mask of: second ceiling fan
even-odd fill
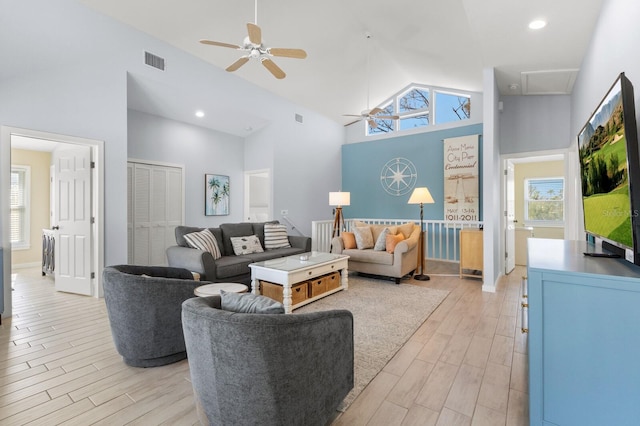
[[[271,60],[271,57],[284,57],[302,59],[306,58],[307,54],[303,49],[283,48],[271,48],[264,45],[262,39],[261,29],[257,24],[257,0],[255,2],[255,16],[254,23],[247,23],[248,36],[244,40],[242,45],[238,45],[203,39],[199,43],[210,45],[237,49],[247,53],[225,69],[229,72],[235,71],[251,59],[259,60],[266,69],[275,77],[282,80],[286,75],[282,69]]]
[[[342,114],[346,117],[358,117],[359,119],[346,125],[354,123],[361,120],[366,120],[372,129],[377,129],[378,127],[376,120],[396,120],[400,118],[397,115],[381,114],[387,112],[383,109],[378,107],[369,110],[370,86],[370,40],[372,37],[370,33],[366,31],[365,37],[369,45],[368,47],[366,68],[367,76],[367,109],[358,114]]]

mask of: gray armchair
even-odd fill
[[[117,350],[126,364],[136,367],[153,367],[179,361],[186,358],[186,353],[181,321],[181,306],[183,301],[194,296],[194,289],[205,282],[194,281],[191,272],[186,269],[152,266],[117,265],[104,268],[103,274],[104,295],[113,338]]]
[[[295,314],[245,314],[220,310],[220,296],[194,298],[183,302],[182,320],[191,376],[200,423],[214,425],[287,425],[324,426],[336,413],[336,409],[354,385],[354,368],[353,316],[349,311],[341,310]]]

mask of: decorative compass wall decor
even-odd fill
[[[409,160],[405,158],[398,157],[387,162],[382,168],[380,179],[383,189],[389,194],[395,196],[401,196],[411,192],[415,185],[417,180],[417,173],[415,165]]]

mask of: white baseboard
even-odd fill
[[[41,262],[29,262],[31,263],[13,264],[11,265],[12,269],[25,269],[37,267],[41,267]]]

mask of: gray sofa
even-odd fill
[[[290,425],[323,426],[336,415],[336,409],[354,385],[354,361],[353,316],[348,310],[335,310],[287,315],[283,314],[246,314],[221,310],[221,296],[188,299],[182,306],[182,320],[196,405],[201,424],[218,425],[250,425],[271,426]]]
[[[262,252],[236,256],[234,253],[230,238],[243,236],[256,235],[264,248],[264,223],[233,223],[221,224],[219,228],[209,228],[215,237],[222,255],[220,259],[214,260],[211,253],[191,248],[187,244],[184,235],[189,233],[202,231],[204,228],[197,227],[181,226],[176,227],[175,232],[177,245],[169,247],[166,252],[169,266],[183,268],[199,273],[202,279],[213,282],[236,282],[250,284],[250,269],[248,265],[252,263],[311,251],[311,237],[289,235],[288,237],[291,248],[281,248],[269,250]]]
[[[179,361],[186,358],[186,352],[181,321],[181,306],[183,301],[193,297],[195,288],[206,283],[193,280],[193,275],[186,269],[152,266],[116,265],[107,267],[103,271],[103,284],[105,301],[115,347],[127,365],[138,367],[154,367]]]

